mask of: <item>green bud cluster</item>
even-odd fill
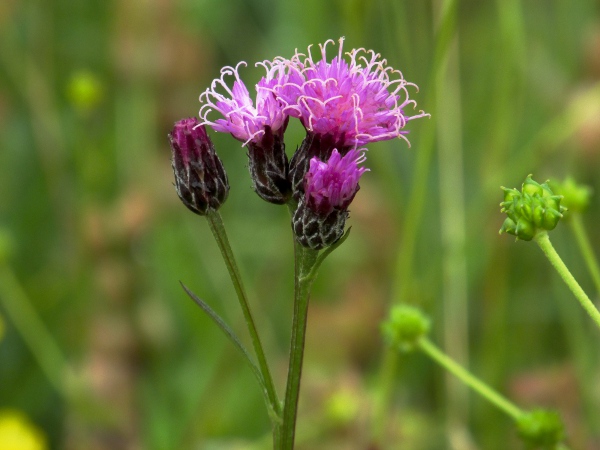
[[[406,305],[397,305],[391,309],[389,318],[382,325],[382,331],[387,341],[394,347],[402,351],[409,351],[413,349],[421,337],[427,334],[430,328],[430,321],[418,308]]]
[[[516,189],[502,188],[504,192],[504,201],[499,205],[503,208],[500,210],[508,215],[499,232],[515,235],[518,239],[529,241],[539,232],[554,229],[566,210],[560,203],[563,197],[553,193],[547,182],[540,184],[533,180],[530,174],[523,184],[521,192]]]
[[[585,185],[577,184],[572,177],[567,177],[563,182],[553,181],[550,182],[550,186],[555,193],[563,196],[563,205],[571,212],[582,213],[588,208],[592,191],[590,187]],[[567,214],[564,218],[568,218]]]
[[[565,432],[563,424],[558,412],[540,409],[537,409],[526,413],[518,419],[517,426],[519,435],[525,442],[528,447],[532,448],[555,449],[556,445],[563,441],[565,437]]]

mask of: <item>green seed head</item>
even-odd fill
[[[529,175],[523,184],[521,191],[502,187],[504,194],[504,200],[501,204],[501,212],[506,213],[507,217],[499,232],[515,235],[519,239],[527,241],[532,240],[537,233],[543,231],[549,231],[555,228],[566,209],[560,204],[563,197],[554,193],[547,182],[539,184]]]
[[[420,309],[406,305],[398,305],[392,308],[389,318],[382,325],[382,331],[387,341],[393,346],[402,351],[412,351],[420,338],[427,334],[430,328],[430,320],[422,313]]]
[[[564,426],[560,417],[557,412],[541,409],[536,409],[521,416],[517,422],[518,434],[524,441],[529,448],[555,449],[556,445],[563,441],[565,437]]]

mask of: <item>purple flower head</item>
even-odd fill
[[[212,81],[211,88],[200,94],[200,101],[204,103],[199,112],[203,125],[208,125],[218,132],[230,133],[246,145],[250,142],[259,142],[261,137],[265,134],[265,127],[270,127],[274,134],[283,133],[287,125],[288,115],[284,113],[283,106],[274,93],[275,88],[285,82],[285,66],[268,62],[256,63],[265,67],[267,74],[256,84],[256,105],[252,100],[248,90],[238,74],[239,66],[247,64],[241,61],[236,67],[225,67],[221,69],[221,77]],[[212,109],[219,112],[224,118],[212,121],[207,118]],[[229,87],[225,81],[225,76],[235,76],[232,88]],[[218,89],[225,90],[225,95],[219,93]]]
[[[277,57],[273,63],[273,68],[277,65],[288,68],[288,78],[274,88],[285,107],[286,114],[300,119],[309,134],[330,135],[343,154],[345,148],[353,148],[373,142],[400,137],[408,141],[405,135],[408,131],[403,130],[408,121],[429,115],[422,111],[413,116],[405,115],[404,109],[410,105],[416,107],[416,102],[409,99],[407,87],[415,85],[404,80],[401,72],[388,66],[386,60],[372,50],[356,49],[346,53],[349,62],[343,56],[343,37],[339,41],[339,53],[328,63],[326,53],[326,47],[332,40],[320,45],[322,59],[315,62],[308,48],[308,56],[297,52],[290,61]]]
[[[169,136],[172,153],[172,166],[175,177],[175,185],[177,193],[184,205],[197,214],[205,215],[212,210],[217,210],[227,199],[229,188],[228,179],[221,161],[216,154],[214,147],[207,134],[204,126],[199,125],[197,118],[189,118],[178,121]]]
[[[358,165],[365,161],[364,149],[351,149],[343,158],[335,148],[328,161],[324,163],[314,156],[310,161],[310,167],[305,176],[305,200],[307,205],[312,211],[321,216],[328,216],[334,209],[341,210],[346,210],[350,204],[359,188],[359,179],[367,169]]]

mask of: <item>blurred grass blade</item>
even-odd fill
[[[258,367],[248,352],[234,332],[209,305],[199,298],[180,281],[181,285],[189,297],[207,314],[231,341],[244,357],[249,364],[261,387],[263,395],[268,406],[270,407],[270,404],[265,384],[262,376]]]

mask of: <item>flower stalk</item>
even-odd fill
[[[317,264],[318,251],[301,246],[296,240],[294,244],[295,266],[295,283],[294,306],[288,373],[283,414],[283,418],[281,446],[282,450],[292,450],[294,446],[295,432],[304,350],[310,290],[316,274],[314,269]]]
[[[275,433],[277,434],[281,419],[281,407],[257,329],[250,308],[247,295],[226,232],[221,215],[218,211],[210,211],[206,216],[209,226],[223,257],[242,310],[257,358],[259,368],[263,377],[269,400],[271,411],[270,415],[273,423]]]
[[[584,309],[600,329],[600,313],[593,303],[586,294],[570,272],[552,245],[547,232],[540,232],[535,235],[534,239],[546,256],[556,270]]]

